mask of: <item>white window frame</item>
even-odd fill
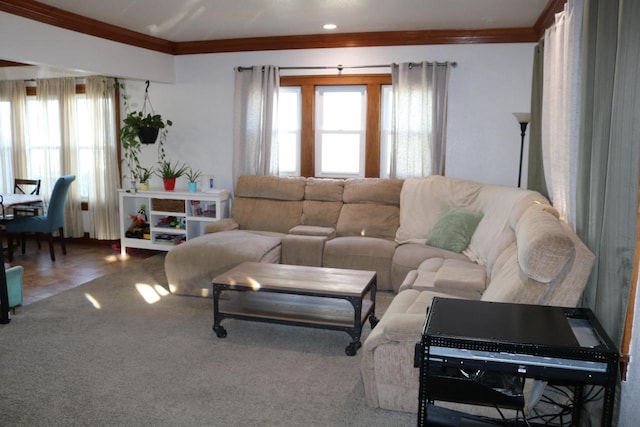
[[[341,85],[339,86],[316,86],[315,105],[315,130],[314,134],[315,142],[315,176],[320,177],[342,178],[361,177],[365,177],[366,143],[367,85]],[[324,125],[323,108],[323,97],[325,93],[334,93],[337,92],[359,92],[361,101],[360,116],[360,129],[355,130],[339,129],[325,129]],[[359,135],[359,152],[358,171],[354,173],[343,171],[325,171],[322,162],[322,137],[326,134]]]

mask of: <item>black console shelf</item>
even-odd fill
[[[427,413],[435,400],[520,409],[524,407],[522,385],[526,377],[545,380],[550,382],[574,387],[575,402],[572,423],[578,426],[582,402],[583,385],[598,385],[604,387],[604,402],[601,420],[603,426],[611,426],[619,359],[617,350],[590,309],[488,302],[442,298],[436,297],[431,304],[420,342],[416,344],[415,365],[420,368],[418,426],[432,425],[431,417]],[[461,368],[481,374],[482,381],[460,375]],[[486,382],[505,381],[509,386],[493,387]]]

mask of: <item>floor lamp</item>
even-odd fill
[[[522,165],[523,161],[524,141],[527,126],[530,121],[530,113],[513,113],[513,114],[520,125],[521,131],[521,136],[520,159],[519,163],[518,184],[518,188],[520,188],[521,184]]]

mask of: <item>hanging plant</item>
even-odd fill
[[[120,83],[126,115],[120,130],[120,137],[123,149],[123,156],[131,175],[132,180],[141,180],[144,168],[140,165],[139,156],[141,153],[142,144],[152,144],[159,140],[158,153],[159,160],[164,160],[164,142],[166,139],[168,131],[168,127],[172,126],[172,121],[163,119],[161,115],[155,113],[151,104],[148,93],[149,85],[149,80],[146,85],[143,107],[141,111],[129,111],[128,97],[124,83]],[[149,106],[150,112],[147,112],[147,103]]]

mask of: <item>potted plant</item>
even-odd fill
[[[197,181],[200,176],[201,176],[201,172],[198,170],[194,171],[192,168],[188,168],[190,169],[186,172],[186,176],[188,180],[188,188],[189,192],[196,192],[197,190]]]
[[[183,175],[187,172],[188,168],[186,165],[181,165],[178,161],[174,164],[170,161],[165,160],[160,163],[158,169],[154,172],[163,179],[164,187],[166,191],[170,191],[174,190],[175,186],[175,180]]]
[[[124,124],[123,128],[121,130],[121,137],[124,131],[127,136],[132,137],[137,136],[140,142],[144,144],[152,144],[156,142],[159,133],[161,137],[166,137],[167,127],[172,126],[172,120],[164,120],[160,114],[155,114],[147,113],[146,115],[141,111],[134,111],[127,114],[127,117],[123,120]]]
[[[153,174],[154,172],[154,168],[152,167],[149,168],[141,167],[137,173],[138,178],[140,183],[140,190],[141,190],[145,191],[149,189],[149,180]]]

